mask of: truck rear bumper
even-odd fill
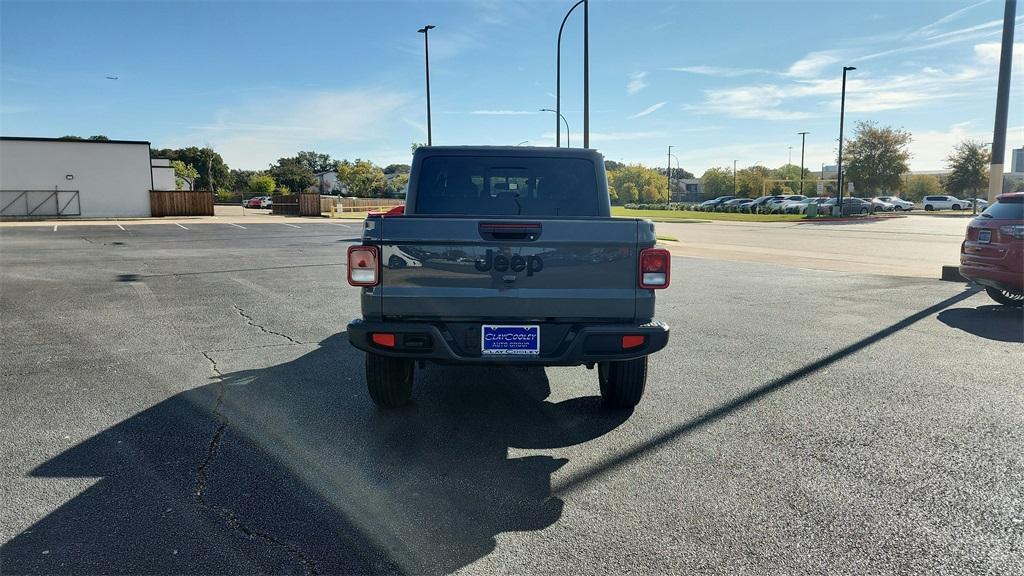
[[[386,356],[399,357],[450,364],[574,366],[604,361],[633,359],[653,354],[668,345],[669,326],[657,321],[639,324],[541,324],[541,354],[532,356],[482,355],[479,346],[480,323],[385,322],[375,322],[355,319],[346,327],[350,342],[358,349]],[[643,344],[624,349],[623,336],[643,336]],[[373,334],[394,335],[387,339],[393,346],[382,345],[373,341]]]

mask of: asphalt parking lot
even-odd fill
[[[7,574],[102,573],[549,573],[1024,574],[1024,316],[961,284],[935,280],[679,256],[673,262],[673,287],[659,296],[658,317],[673,326],[669,347],[653,359],[646,398],[634,412],[606,411],[599,405],[596,374],[583,368],[511,370],[430,367],[418,372],[413,406],[390,414],[374,409],[364,389],[362,357],[348,345],[343,326],[358,313],[358,291],[344,283],[343,250],[359,233],[359,223],[286,221],[248,225],[115,223],[76,226],[0,227],[0,361],[4,457],[0,459],[0,572]]]

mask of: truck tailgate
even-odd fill
[[[404,216],[406,217],[368,219],[364,242],[381,246],[382,284],[377,287],[382,317],[396,319],[432,319],[482,321],[619,321],[635,319],[638,293],[637,282],[637,250],[655,244],[650,222],[625,219],[601,218],[573,219],[490,219]]]

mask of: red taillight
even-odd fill
[[[645,336],[641,335],[626,335],[622,337],[621,345],[623,349],[630,349],[635,348],[641,346],[645,343]]]
[[[670,269],[671,257],[669,251],[658,248],[647,248],[640,251],[639,260],[639,287],[649,289],[663,289],[668,287],[670,283]]]
[[[348,251],[348,281],[351,286],[376,286],[379,282],[379,267],[378,248],[374,246],[349,246]]]
[[[382,346],[391,348],[395,347],[396,341],[395,335],[392,333],[373,333],[371,337],[372,343]]]

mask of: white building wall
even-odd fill
[[[145,142],[104,142],[4,139],[0,141],[0,190],[78,190],[82,217],[134,217],[150,215],[149,191],[153,185],[149,144]],[[11,196],[6,191],[4,197]]]
[[[170,159],[153,158],[152,161],[153,190],[162,191],[172,191],[177,189],[174,169],[170,164]]]

